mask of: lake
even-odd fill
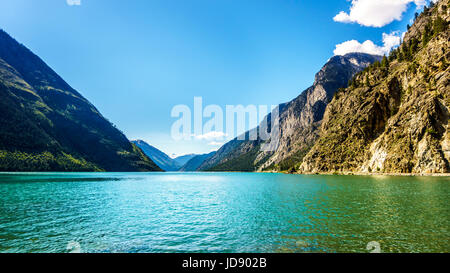
[[[107,252],[255,252],[369,252],[366,248],[369,243],[379,246],[382,252],[450,252],[450,181],[449,177],[326,176],[244,173],[22,173],[15,174],[2,173],[0,179],[0,252],[63,252],[76,251],[102,253]]]

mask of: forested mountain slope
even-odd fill
[[[25,47],[17,42],[5,32],[0,29],[0,171],[155,171],[160,169],[119,131],[109,121],[104,118],[94,106],[71,87],[38,57]]]

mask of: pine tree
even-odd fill
[[[413,38],[412,38],[409,43],[409,56],[412,57],[414,55],[418,48],[418,43],[419,43],[417,39]]]
[[[402,51],[400,50],[398,50],[398,61],[400,62],[404,61],[404,55]]]
[[[397,49],[393,49],[395,50],[392,50],[389,56],[389,61],[391,62],[396,59],[397,59]]]
[[[432,34],[436,35],[441,32],[446,30],[447,26],[447,24],[445,20],[443,20],[439,15],[434,22],[433,31],[434,33]]]
[[[425,26],[423,35],[422,36],[422,46],[425,47],[427,45],[431,38],[432,34],[431,24],[430,22]]]
[[[388,68],[389,66],[389,62],[386,56],[384,55],[382,60],[381,63],[381,67],[384,68]]]

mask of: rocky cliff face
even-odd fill
[[[392,52],[389,58],[370,67],[356,76],[350,87],[337,93],[325,112],[319,138],[303,161],[300,172],[363,172],[408,173],[449,173],[449,141],[448,124],[450,100],[449,73],[449,56],[450,33],[448,28],[450,7],[449,0],[442,0],[432,8],[425,11],[416,20],[405,36],[404,41],[400,48]]]
[[[279,145],[277,149],[274,153],[265,163],[261,165],[260,170],[269,168],[282,169],[287,169],[301,160],[317,138],[318,132],[326,107],[333,97],[336,92],[339,88],[346,87],[349,81],[355,74],[381,58],[380,56],[374,56],[362,53],[351,53],[344,56],[333,56],[327,63],[316,75],[314,84],[295,99],[288,103],[280,115],[280,126],[281,136]]]
[[[226,144],[211,158],[201,166],[201,170],[232,171],[279,170],[286,170],[298,164],[309,150],[318,136],[318,129],[321,123],[326,107],[338,89],[347,86],[348,82],[355,74],[381,58],[382,57],[359,53],[353,53],[343,56],[333,56],[316,75],[314,84],[295,99],[288,103],[280,105],[280,118],[279,122],[280,132],[280,141],[276,150],[272,152],[260,152],[261,140],[251,141],[240,141],[236,139]]]
[[[5,32],[0,29],[0,171],[149,171],[160,170],[142,151],[129,141],[122,133],[103,117],[93,105],[72,88],[38,57],[22,45],[18,43]]]

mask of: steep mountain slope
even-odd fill
[[[279,145],[274,152],[260,152],[261,140],[251,141],[240,141],[236,139],[226,144],[210,159],[201,166],[201,170],[232,171],[279,170],[287,170],[302,160],[318,136],[317,132],[323,117],[326,105],[330,102],[334,94],[339,88],[346,87],[349,81],[355,74],[382,57],[359,53],[353,53],[343,56],[333,56],[316,75],[313,86],[304,91],[295,99],[288,103],[280,105],[280,140]]]
[[[302,172],[361,172],[410,173],[449,173],[450,149],[448,126],[450,99],[449,43],[450,45],[449,15],[450,11],[449,0],[443,0],[430,9],[426,9],[416,20],[413,26],[408,31],[400,48],[393,51],[390,56],[381,63],[377,63],[355,77],[350,87],[338,93],[327,108],[321,130],[320,137],[304,160],[300,168]]]
[[[5,32],[0,29],[0,171],[150,171],[161,170],[117,129],[101,115],[95,107],[73,89],[39,58],[24,46],[19,44]]]
[[[212,157],[216,152],[212,152],[208,154],[206,154],[198,155],[189,160],[185,165],[181,167],[179,171],[184,172],[191,172],[198,171],[199,168],[203,163],[206,160]]]
[[[145,141],[141,140],[137,140],[131,142],[135,144],[135,145],[139,147],[146,155],[162,169],[166,171],[177,171],[179,170],[181,166],[173,159],[163,152],[145,142]]]

